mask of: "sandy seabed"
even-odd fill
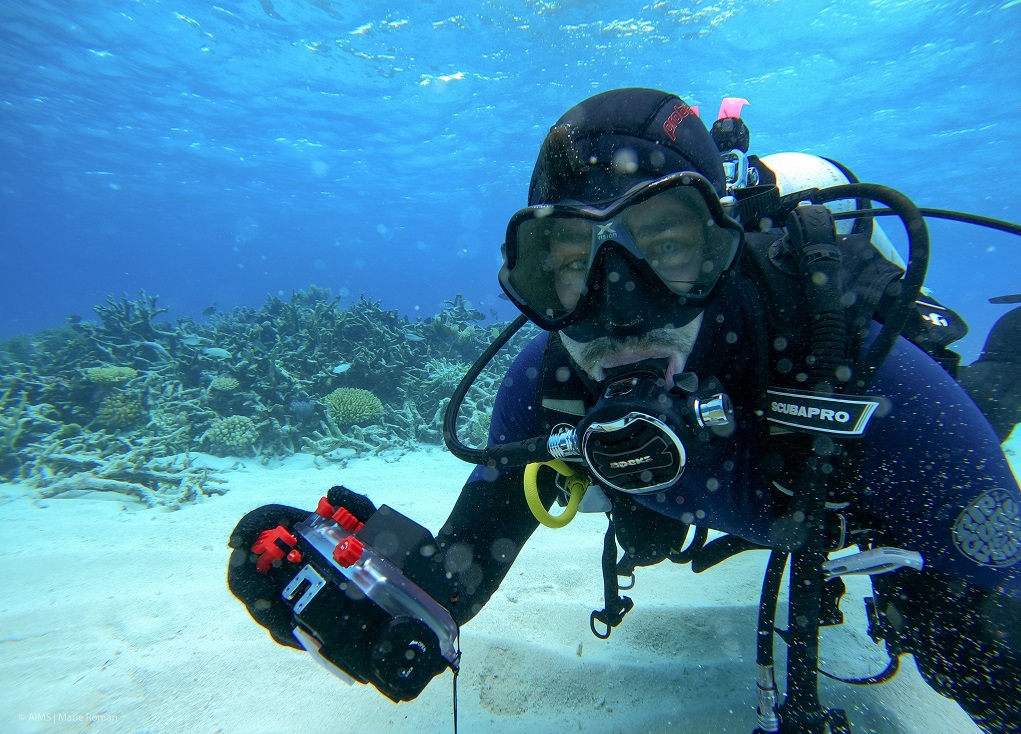
[[[145,509],[119,496],[97,494],[42,500],[18,484],[0,485],[0,577],[4,582],[0,610],[0,732],[180,732],[299,733],[452,732],[452,675],[437,677],[417,700],[396,705],[368,686],[347,686],[315,664],[307,654],[276,645],[227,590],[228,536],[241,515],[265,503],[280,503],[311,509],[331,485],[343,484],[407,514],[435,532],[445,519],[470,468],[440,449],[424,449],[390,461],[372,457],[318,470],[304,454],[264,467],[253,461],[227,473],[229,492],[173,512]],[[756,726],[755,624],[766,552],[748,552],[696,577],[689,568],[667,564],[638,570],[634,609],[606,642],[589,632],[589,612],[602,608],[600,558],[605,518],[588,514],[560,530],[538,529],[492,600],[461,632],[462,670],[458,683],[460,732],[702,732],[749,734]],[[929,690],[907,657],[897,678],[883,685],[859,688],[821,679],[823,703],[848,711],[855,733],[954,734],[979,731],[954,703]],[[862,597],[868,594],[867,580],[851,579],[843,602],[846,624],[823,631],[822,667],[851,678],[875,673],[885,666],[885,653],[867,637]],[[209,457],[210,465],[232,463]]]

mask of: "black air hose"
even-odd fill
[[[786,225],[798,264],[799,273],[809,310],[812,348],[808,366],[812,387],[821,387],[824,392],[832,392],[832,386],[838,382],[845,382],[850,376],[847,360],[847,330],[841,298],[841,251],[835,240],[834,222],[829,210],[823,206],[804,206],[794,209],[787,218]]]

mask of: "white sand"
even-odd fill
[[[245,511],[274,501],[310,509],[332,484],[342,483],[399,509],[435,531],[445,518],[471,468],[439,450],[428,450],[388,463],[379,459],[353,461],[346,469],[317,469],[302,455],[267,469],[253,461],[230,475],[230,492],[176,512],[142,509],[119,497],[97,495],[35,502],[29,490],[2,484],[0,571],[5,591],[0,606],[0,732],[216,732],[313,734],[319,732],[451,732],[451,674],[437,678],[415,702],[394,704],[370,687],[345,685],[317,666],[308,655],[274,644],[225,587],[229,533]],[[605,519],[586,515],[560,531],[539,528],[490,604],[461,633],[462,673],[458,682],[461,732],[751,732],[755,725],[755,617],[765,553],[747,553],[696,577],[689,568],[666,565],[638,571],[638,586],[628,593],[637,605],[608,641],[597,640],[587,629],[590,610],[603,607],[599,560]],[[937,733],[978,732],[956,705],[927,689],[907,657],[897,678],[888,684],[861,689],[823,680],[823,701],[847,709],[856,732]],[[849,622],[824,632],[823,666],[852,677],[878,671],[886,658],[865,635],[859,582],[841,604]]]

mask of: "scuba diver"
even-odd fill
[[[453,396],[443,431],[449,448],[476,466],[437,536],[398,512],[341,486],[332,488],[313,513],[275,504],[246,514],[232,534],[228,586],[278,643],[306,650],[336,675],[375,686],[394,701],[414,699],[436,674],[459,667],[458,628],[480,613],[539,524],[562,527],[578,509],[605,513],[609,521],[602,560],[606,608],[592,613],[591,629],[605,639],[633,605],[618,584],[642,565],[689,562],[697,573],[745,549],[771,550],[759,608],[757,732],[850,732],[845,714],[817,699],[819,625],[839,623],[843,574],[871,575],[870,634],[885,641],[894,673],[900,654],[911,653],[928,685],[957,702],[987,733],[1021,732],[1021,494],[990,421],[951,374],[958,366],[945,349],[956,315],[921,292],[928,252],[923,215],[905,196],[885,187],[855,182],[798,192],[781,191],[767,161],[747,155],[747,131],[738,117],[724,115],[710,134],[694,110],[673,94],[631,87],[602,93],[574,106],[552,127],[539,152],[524,208],[510,217],[499,282],[523,315],[482,357]],[[497,394],[487,448],[469,449],[456,436],[457,409],[473,379],[525,318],[543,330],[518,353]],[[905,271],[876,249],[873,200],[904,221],[910,252]],[[997,363],[1018,373],[1016,340],[990,345],[972,374]],[[774,635],[788,645],[787,684],[782,696],[772,672]],[[780,583],[789,564],[790,596],[786,631],[775,620]],[[848,198],[859,208],[834,214],[824,203]],[[857,552],[830,560],[831,551],[857,548]],[[724,534],[706,543],[708,528]]]

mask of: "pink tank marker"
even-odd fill
[[[740,114],[743,106],[750,104],[747,100],[740,98],[731,98],[729,97],[722,100],[719,112],[718,119],[729,118],[740,118]]]

